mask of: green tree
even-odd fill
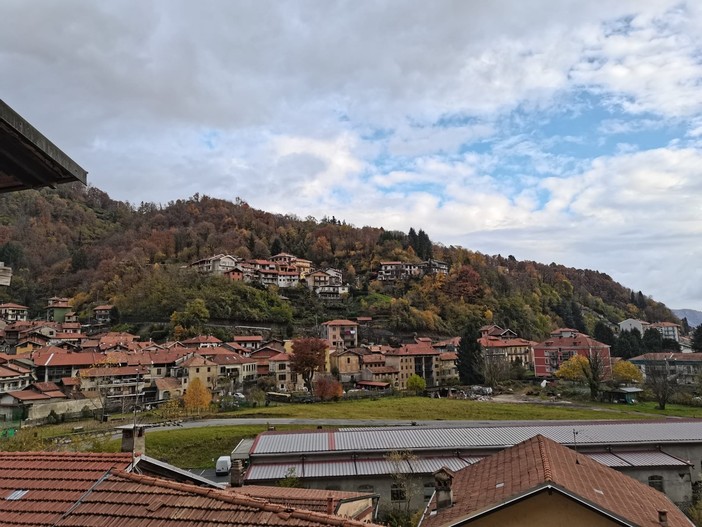
[[[285,476],[281,479],[277,481],[276,486],[280,487],[291,488],[302,488],[302,483],[297,475],[294,467],[289,467],[287,471]]]
[[[613,346],[616,340],[616,338],[613,331],[608,324],[602,321],[598,321],[594,327],[593,333],[593,337],[598,341],[608,345]]]
[[[209,407],[212,397],[211,393],[204,385],[200,379],[196,377],[191,381],[183,398],[185,408],[189,411],[196,411],[198,415]]]
[[[179,327],[183,329],[183,334],[178,337],[198,335],[202,333],[205,324],[209,319],[210,315],[203,299],[197,298],[187,303],[183,311],[175,311],[171,316],[171,323],[174,329]]]
[[[693,332],[691,342],[691,347],[694,352],[702,352],[702,323],[695,328]]]
[[[482,371],[482,365],[483,359],[481,347],[479,341],[481,324],[479,320],[475,319],[465,327],[459,344],[457,365],[460,379],[462,384],[481,384],[485,381]]]
[[[658,404],[659,410],[665,410],[666,405],[671,396],[677,391],[677,376],[669,374],[669,367],[667,359],[660,361],[652,361],[646,364],[646,370],[645,385],[653,394]]]
[[[662,336],[660,332],[654,328],[649,328],[645,330],[643,335],[642,340],[646,353],[657,353],[662,351]]]
[[[293,340],[292,347],[291,367],[293,371],[301,376],[305,385],[311,394],[313,390],[312,380],[316,372],[324,369],[326,358],[326,352],[328,348],[328,344],[325,340],[317,338],[301,338]]]
[[[414,392],[416,396],[422,394],[426,388],[426,381],[420,376],[416,374],[412,374],[406,381],[406,386],[408,390]]]

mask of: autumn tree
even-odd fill
[[[637,366],[630,362],[621,360],[621,361],[616,362],[612,368],[612,376],[614,381],[618,384],[624,384],[641,383],[643,380],[643,375]]]
[[[337,379],[330,375],[326,375],[318,378],[314,384],[315,388],[314,391],[315,395],[323,401],[338,399],[343,395],[343,388],[341,384]]]
[[[305,385],[311,393],[313,390],[312,380],[316,372],[324,369],[326,358],[326,352],[328,348],[328,344],[325,340],[317,338],[301,338],[293,340],[292,347],[291,367],[293,371],[301,376]]]
[[[406,386],[408,390],[413,392],[417,395],[420,395],[426,388],[426,381],[420,376],[416,374],[412,374],[406,381]]]
[[[606,378],[608,366],[606,362],[607,358],[601,353],[596,350],[592,350],[589,356],[585,356],[577,354],[561,364],[556,373],[557,378],[578,382],[583,382],[587,384],[590,390],[590,396],[592,400],[596,399],[600,388],[600,383]]]
[[[200,379],[196,377],[189,384],[187,391],[183,397],[183,401],[186,409],[190,411],[196,411],[199,416],[201,410],[206,409],[209,407],[212,397],[211,393],[204,385]]]

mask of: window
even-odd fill
[[[661,492],[664,492],[663,477],[659,475],[653,475],[648,478],[648,483],[650,487],[652,487]]]
[[[398,484],[396,483],[391,486],[391,501],[406,501],[406,490],[403,484]]]
[[[163,374],[162,373],[162,369],[161,368],[157,368],[156,370],[156,374],[159,375]]]
[[[423,489],[424,495],[424,501],[427,502],[429,501],[434,493],[435,489],[435,483],[431,482],[427,483],[424,483]]]
[[[200,369],[198,368],[196,368],[196,373],[199,373],[200,371]]]

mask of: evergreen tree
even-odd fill
[[[283,252],[283,247],[282,243],[278,237],[276,237],[273,241],[270,248],[270,254],[274,256]]]
[[[411,227],[408,233],[408,242],[410,247],[414,250],[415,254],[418,254],[418,237],[416,231],[412,228]]]
[[[642,340],[646,353],[656,353],[662,351],[662,336],[660,332],[654,328],[649,328],[644,332]]]
[[[433,252],[432,243],[428,236],[424,231],[420,229],[417,235],[417,247],[416,252],[422,260],[426,260],[432,258]]]
[[[462,384],[482,384],[484,381],[482,370],[482,364],[483,360],[481,347],[479,342],[481,322],[479,319],[473,319],[464,329],[461,338],[458,350],[458,358],[457,365],[460,379]]]
[[[594,327],[593,333],[593,337],[598,341],[611,346],[615,345],[616,338],[612,329],[605,323],[599,320]]]
[[[702,323],[694,329],[692,336],[691,347],[694,352],[702,352]]]

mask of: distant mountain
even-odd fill
[[[379,335],[368,335],[369,342],[387,334],[457,336],[472,322],[495,323],[531,340],[543,340],[556,327],[570,327],[592,334],[598,321],[614,324],[631,317],[649,321],[679,321],[667,307],[638,291],[629,290],[600,271],[569,268],[559,264],[519,261],[512,256],[486,255],[460,247],[433,243],[418,224],[407,233],[374,226],[356,227],[334,217],[317,218],[275,214],[252,208],[240,199],[233,202],[198,195],[166,204],[143,203],[136,205],[112,200],[106,193],[92,186],[63,185],[55,190],[32,190],[0,195],[0,260],[13,268],[12,286],[0,288],[0,303],[12,301],[30,307],[30,316],[41,316],[50,296],[68,297],[81,320],[86,320],[97,303],[114,304],[123,323],[154,322],[165,326],[152,331],[167,332],[173,312],[183,310],[192,300],[202,299],[208,312],[205,318],[220,326],[263,324],[289,335],[309,333],[320,321],[342,318],[371,317]],[[338,269],[350,293],[334,303],[323,301],[304,287],[287,288],[282,297],[277,289],[196,274],[187,264],[220,253],[244,259],[265,259],[282,251],[311,261],[314,267]],[[415,265],[430,258],[444,262],[451,268],[447,275],[432,275],[394,282],[379,280],[380,262],[397,261]]]
[[[692,327],[702,324],[702,311],[700,311],[689,309],[673,309],[672,311],[679,319],[687,318],[688,324]]]

